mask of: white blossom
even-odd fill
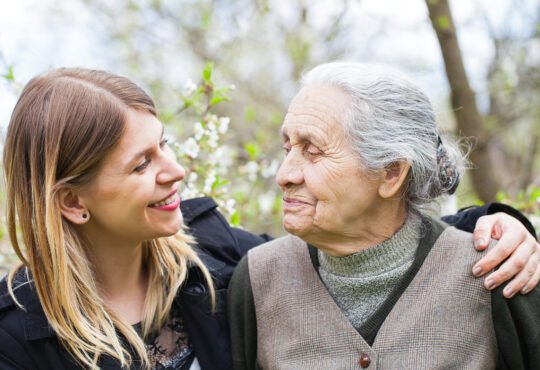
[[[274,204],[275,196],[276,196],[274,192],[270,191],[263,194],[259,196],[258,200],[259,206],[259,208],[262,214],[266,214],[270,213],[272,209]]]
[[[200,148],[198,144],[194,138],[188,138],[184,143],[183,147],[182,149],[185,154],[194,159],[197,158],[200,151]]]
[[[183,95],[188,96],[192,95],[196,90],[197,89],[197,85],[190,79],[188,79],[184,85],[183,88]]]
[[[277,159],[273,159],[268,166],[263,166],[263,167],[261,171],[261,174],[263,178],[270,178],[275,176],[279,167],[279,162]]]
[[[188,182],[191,184],[195,184],[198,179],[198,174],[195,172],[191,172],[188,177]]]
[[[181,199],[191,199],[196,197],[199,195],[195,188],[194,189],[190,187],[186,187],[181,191],[180,195]]]
[[[219,120],[219,127],[218,129],[219,133],[224,134],[228,131],[229,126],[230,122],[230,118],[228,117],[221,117]]]
[[[205,133],[205,130],[201,122],[196,122],[194,125],[194,136],[197,141],[198,141],[202,138]]]
[[[217,132],[217,128],[215,123],[216,122],[212,120],[207,123],[207,127],[210,133],[215,132]]]
[[[211,161],[214,164],[218,164],[219,171],[223,172],[233,165],[234,161],[233,157],[234,151],[228,146],[224,145],[217,148],[215,152],[211,157]]]
[[[257,163],[253,161],[248,161],[244,167],[244,171],[245,171],[249,180],[253,182],[254,181],[257,179],[257,173],[259,169],[259,165]]]
[[[218,133],[215,131],[209,131],[208,136],[208,143],[210,147],[215,149],[216,148],[218,147],[219,137]]]
[[[225,209],[228,214],[233,214],[236,210],[235,205],[236,207],[236,201],[233,199],[228,199],[225,203]]]
[[[206,194],[210,194],[212,191],[212,186],[216,180],[216,175],[214,170],[210,170],[207,174],[204,185],[203,192]]]

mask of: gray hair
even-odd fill
[[[410,207],[416,209],[431,202],[441,195],[453,192],[456,188],[464,161],[459,151],[445,140],[442,144],[436,125],[436,118],[429,99],[412,81],[402,74],[384,66],[358,63],[334,62],[317,66],[307,73],[301,82],[304,87],[312,85],[329,85],[339,87],[352,97],[352,106],[343,124],[345,132],[360,159],[361,166],[366,170],[376,172],[383,170],[398,161],[406,161],[411,167],[405,186],[404,197]]]

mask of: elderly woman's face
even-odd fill
[[[380,200],[378,193],[379,180],[363,172],[360,167],[360,162],[344,132],[342,125],[351,104],[350,95],[335,87],[321,85],[302,89],[293,100],[286,115],[282,129],[283,146],[286,152],[286,156],[277,174],[277,182],[283,191],[283,223],[286,230],[317,246],[316,241],[333,241],[361,236],[363,227],[378,207]]]

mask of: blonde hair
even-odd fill
[[[57,195],[60,188],[80,188],[92,179],[103,159],[118,142],[123,132],[127,109],[133,109],[156,115],[154,104],[149,96],[134,83],[125,78],[101,71],[81,69],[57,69],[33,79],[26,85],[16,105],[8,128],[4,150],[4,164],[6,181],[7,225],[12,246],[24,265],[29,269],[41,304],[49,323],[62,344],[78,363],[86,367],[96,368],[101,355],[109,355],[118,360],[123,367],[129,367],[135,354],[145,367],[150,367],[143,338],[163,327],[178,290],[185,280],[190,262],[199,267],[208,283],[213,303],[214,291],[210,274],[191,247],[192,239],[182,231],[170,237],[143,242],[143,259],[149,278],[142,323],[142,339],[136,331],[107,308],[98,292],[97,280],[87,254],[85,243],[72,224],[61,216]],[[13,282],[20,265],[13,268],[8,277],[9,290],[16,303]]]

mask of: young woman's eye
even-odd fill
[[[145,158],[144,162],[141,163],[141,164],[134,168],[134,172],[142,172],[147,168],[150,163],[150,158]]]

